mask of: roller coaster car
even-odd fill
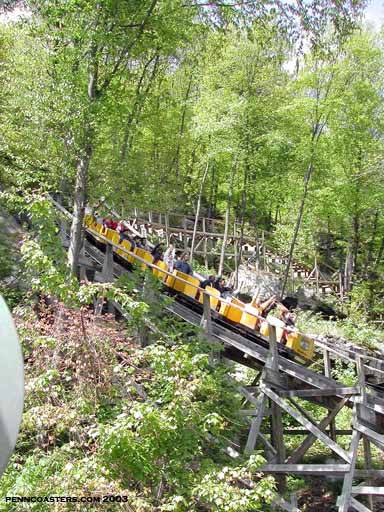
[[[314,341],[311,339],[304,336],[298,332],[290,332],[285,330],[285,324],[279,319],[273,317],[273,322],[276,328],[276,340],[280,343],[285,340],[284,346],[294,351],[298,355],[306,360],[312,360],[314,353]],[[269,333],[269,325],[267,321],[262,323],[260,330],[260,334],[268,339]]]
[[[245,307],[244,303],[235,298],[232,298],[230,303],[222,301],[220,307],[219,314],[223,316],[227,320],[231,323],[237,324],[240,323],[243,313],[242,309]],[[233,307],[237,305],[239,307]]]
[[[245,304],[233,297],[230,301],[220,300],[220,292],[212,287],[208,286],[204,289],[210,296],[210,306],[214,313],[215,319],[224,324],[255,342],[268,347],[269,325],[267,321],[260,323],[260,310],[255,303]],[[200,281],[194,277],[175,270],[172,275],[166,275],[167,265],[163,262],[157,262],[157,269],[153,269],[153,274],[162,280],[172,294],[177,294],[179,298],[186,302],[194,309],[201,310],[204,295],[203,290],[199,288]],[[279,351],[292,360],[294,355],[308,363],[312,360],[314,353],[314,341],[297,332],[287,332],[284,322],[274,317],[273,322],[276,327],[276,338],[280,344]],[[93,216],[85,216],[84,225],[94,233],[86,233],[101,249],[105,251],[106,242],[96,235],[100,234],[104,236],[114,244],[132,252],[132,246],[126,239],[120,243],[120,236],[116,231],[106,228],[94,221]],[[133,255],[130,255],[118,248],[115,252],[123,262],[133,263],[145,270],[147,265],[136,260]],[[149,263],[153,263],[153,256],[146,250],[139,248],[135,248],[133,253]],[[282,340],[286,340],[283,346]]]

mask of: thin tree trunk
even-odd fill
[[[381,262],[384,252],[384,236],[381,241],[381,242],[377,256],[375,262],[375,266],[374,268],[376,272]]]
[[[227,243],[229,227],[230,215],[231,204],[232,200],[233,188],[234,177],[236,170],[236,162],[232,166],[229,186],[227,198],[227,202],[225,220],[224,234],[220,257],[218,272],[220,276],[223,272],[225,255],[225,251]]]
[[[367,269],[372,266],[373,256],[373,252],[375,241],[376,239],[378,226],[379,212],[380,211],[376,210],[374,216],[373,226],[372,231],[371,238],[368,245],[368,251],[367,255],[366,264]]]
[[[72,274],[76,274],[80,256],[83,241],[82,232],[84,213],[86,202],[86,197],[89,165],[92,156],[93,148],[91,142],[90,132],[88,134],[88,138],[85,147],[84,155],[78,160],[77,165],[76,179],[74,197],[73,219],[70,232],[70,243],[68,253],[68,261]]]
[[[320,107],[320,97],[321,99],[320,83],[318,83],[316,91],[316,101],[314,115],[315,120],[312,127],[311,142],[311,152],[310,159],[304,179],[304,183],[303,192],[292,241],[291,241],[289,254],[282,285],[281,294],[283,297],[288,280],[290,268],[297,239],[303,216],[308,190],[309,184],[314,168],[314,161],[316,146],[319,140],[329,118],[330,112],[324,115],[319,111]],[[327,99],[330,93],[331,88],[334,76],[334,72],[332,72],[322,98],[323,101]]]
[[[137,124],[146,98],[151,88],[158,69],[159,57],[158,55],[152,57],[144,66],[143,71],[136,88],[136,96],[132,111],[128,116],[126,122],[120,158],[121,162],[125,162],[130,146],[131,148],[133,136],[132,131],[132,126],[135,122]],[[154,60],[152,72],[144,91],[142,93],[142,87],[149,67]]]
[[[283,296],[285,291],[289,276],[289,273],[297,238],[301,224],[305,205],[306,200],[308,192],[308,188],[311,176],[314,168],[313,165],[313,157],[312,157],[307,169],[304,181],[304,187],[297,219],[293,236],[291,242],[287,265],[286,266],[281,292],[281,296]]]
[[[243,250],[243,242],[245,222],[245,215],[247,204],[247,190],[249,170],[250,170],[248,165],[246,165],[244,171],[243,185],[241,201],[241,210],[240,215],[241,213],[240,228],[240,237],[238,247],[238,260],[237,269],[236,282],[238,282],[238,271],[241,263]]]
[[[352,273],[353,273],[357,272],[358,268],[358,254],[360,242],[360,221],[359,216],[360,215],[356,214],[353,217],[353,227],[352,252],[351,250],[352,258]]]
[[[195,218],[192,240],[191,244],[190,259],[190,263],[192,263],[193,259],[194,249],[197,229],[200,212],[202,194],[203,194],[204,187],[209,168],[209,162],[207,162],[205,170],[200,184],[200,188],[197,202]]]
[[[194,72],[194,68],[192,68],[188,83],[187,88],[184,99],[182,111],[181,115],[181,119],[178,136],[178,140],[176,150],[175,159],[174,157],[175,171],[176,179],[179,180],[180,168],[180,154],[182,138],[185,130],[185,124],[187,109],[188,101],[192,87]]]

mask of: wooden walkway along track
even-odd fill
[[[333,476],[343,477],[343,487],[337,502],[338,512],[358,511],[379,512],[377,500],[384,495],[384,470],[372,467],[372,445],[382,454],[384,450],[384,395],[366,385],[366,372],[377,374],[384,378],[384,371],[373,364],[373,358],[356,354],[354,359],[316,341],[317,356],[316,371],[284,356],[279,350],[274,324],[269,326],[269,343],[267,347],[261,337],[260,344],[245,337],[219,322],[216,313],[210,309],[210,295],[204,292],[203,310],[197,310],[187,303],[176,300],[166,307],[170,313],[195,326],[202,326],[209,341],[218,343],[224,347],[223,355],[227,358],[259,371],[258,380],[251,386],[238,388],[244,399],[243,408],[240,412],[249,429],[243,446],[236,448],[249,455],[257,447],[263,449],[267,463],[261,470],[276,477],[280,494],[274,505],[282,510],[299,512],[297,506],[283,497],[285,490],[285,478],[287,474]],[[111,281],[126,270],[114,259],[114,251],[119,247],[103,236],[106,252],[100,250],[93,244],[93,232],[87,228],[87,238],[84,249],[87,257],[102,266],[102,276],[105,281]],[[352,387],[331,378],[332,356],[355,365],[357,381]],[[284,440],[291,432],[283,427],[282,414],[289,416],[299,424],[304,437],[300,445],[288,454]],[[340,412],[347,408],[352,411],[349,447],[345,447],[335,426],[335,419]],[[331,464],[312,464],[308,459],[308,451],[317,440],[329,450],[335,461]],[[303,406],[304,401],[315,403],[325,410],[321,420],[313,418]],[[364,453],[364,467],[357,467],[357,453]],[[134,255],[140,263],[146,263],[149,268],[155,267]]]
[[[183,215],[175,213],[147,212],[135,208],[125,212],[125,217],[112,209],[105,203],[103,203],[106,209],[118,218],[129,218],[139,234],[145,237],[150,230],[156,232],[159,237],[169,240],[170,235],[176,237],[185,249],[190,249],[195,234],[194,254],[202,256],[206,259],[208,255],[219,256],[224,236],[224,220],[205,217],[196,218],[192,215]],[[289,258],[277,255],[268,245],[268,233],[263,230],[259,232],[253,227],[248,227],[248,231],[255,230],[255,236],[238,234],[236,220],[228,229],[226,256],[233,259],[239,251],[239,243],[242,247],[242,261],[255,270],[269,271],[282,275]],[[317,293],[325,294],[330,293],[341,294],[340,278],[334,268],[331,276],[324,275],[320,270],[316,259],[312,268],[293,261],[291,266],[289,283],[295,286],[295,280],[297,286],[308,286],[316,289]],[[234,247],[232,251],[228,251],[230,247]],[[195,223],[197,228],[194,234]]]

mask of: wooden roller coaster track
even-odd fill
[[[194,254],[201,256],[207,261],[207,256],[219,256],[224,237],[224,220],[206,217],[197,218],[193,215],[184,215],[172,212],[164,213],[153,211],[146,211],[136,208],[125,211],[124,216],[115,211],[106,203],[102,202],[105,208],[118,218],[129,218],[138,235],[145,236],[151,231],[155,231],[157,235],[169,241],[169,237],[175,237],[181,244],[185,250],[191,249],[192,240],[195,236]],[[269,233],[264,230],[258,230],[253,226],[247,226],[247,234],[239,235],[236,220],[228,229],[227,245],[225,255],[229,258],[234,258],[240,253],[239,246],[241,245],[241,258],[243,262],[257,270],[269,271],[275,274],[282,274],[283,270],[287,264],[289,258],[277,254],[268,244]],[[321,294],[333,293],[343,295],[343,278],[335,269],[328,267],[326,276],[320,269],[316,258],[311,268],[294,260],[291,265],[289,282],[293,288],[303,286],[312,288]],[[232,251],[228,250],[232,247]]]
[[[283,497],[285,490],[285,474],[340,477],[343,481],[342,489],[337,502],[338,511],[376,512],[384,510],[378,502],[384,494],[384,470],[372,467],[372,445],[380,454],[384,454],[384,393],[379,386],[370,386],[366,379],[368,375],[374,375],[384,382],[384,361],[366,354],[358,354],[330,346],[314,338],[317,359],[311,368],[294,360],[281,351],[277,342],[275,325],[269,324],[269,342],[256,333],[251,340],[222,322],[211,308],[209,292],[201,290],[204,295],[202,308],[196,308],[193,303],[176,297],[175,301],[165,307],[168,312],[195,326],[202,327],[208,340],[223,346],[224,357],[246,366],[258,370],[258,377],[252,385],[238,388],[244,399],[243,408],[240,413],[249,429],[243,446],[231,443],[229,453],[236,458],[242,450],[245,454],[250,454],[258,447],[263,448],[267,464],[260,470],[275,476],[280,494],[275,502],[275,506],[285,511],[300,512],[295,502]],[[157,267],[89,228],[85,228],[84,256],[101,268],[101,279],[109,283],[127,270],[118,262],[116,250],[125,252],[140,264],[152,270]],[[355,368],[356,381],[353,386],[335,380],[332,375],[332,366],[335,361],[351,365]],[[321,442],[332,453],[333,463],[313,464],[308,457],[308,451],[316,441]],[[347,408],[352,411],[351,429],[341,431],[336,429],[335,419],[339,413]],[[320,420],[309,414],[302,402],[312,402],[324,409],[324,416]],[[301,444],[288,454],[284,440],[290,435],[304,435]],[[300,425],[300,429],[286,429],[283,424],[283,414],[288,415]],[[358,454],[362,448],[364,456],[364,467],[358,467]],[[71,218],[70,213],[55,202],[57,207],[67,220]],[[344,435],[349,436],[348,450],[343,442]],[[62,221],[63,240],[68,233]],[[119,304],[114,305],[125,313]]]

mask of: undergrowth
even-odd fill
[[[207,347],[197,334],[188,342],[183,341],[182,327],[177,323],[174,330],[182,335],[170,338],[158,335],[155,344],[142,349],[136,342],[134,328],[105,317],[96,317],[89,308],[71,309],[56,303],[52,306],[41,305],[37,314],[29,308],[19,309],[17,322],[25,356],[26,391],[23,421],[15,453],[7,470],[0,483],[0,496],[92,496],[119,495],[127,497],[125,503],[108,504],[106,510],[153,511],[228,511],[267,510],[274,495],[273,477],[262,477],[257,468],[265,461],[256,451],[253,457],[232,459],[225,453],[229,440],[241,436],[244,425],[238,414],[240,398],[227,376],[228,368],[222,364],[211,365]],[[66,503],[6,504],[2,502],[0,510],[14,511],[85,510],[84,504]],[[100,506],[88,504],[86,510],[100,510]]]

